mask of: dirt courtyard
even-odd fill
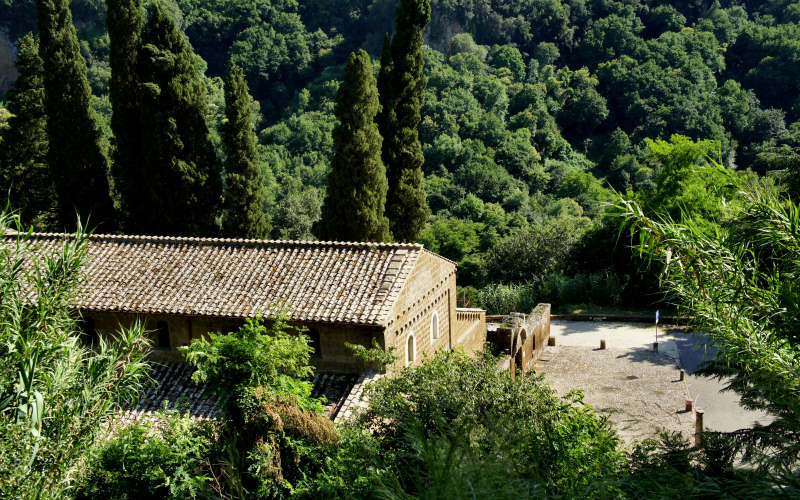
[[[656,435],[660,429],[682,432],[687,439],[692,439],[694,431],[694,413],[683,411],[687,394],[687,384],[679,379],[679,371],[674,359],[667,355],[653,352],[646,347],[609,348],[604,350],[589,346],[565,345],[547,348],[535,366],[536,371],[544,374],[546,379],[562,395],[573,389],[583,389],[585,393],[584,401],[595,409],[599,414],[608,416],[626,444]]]

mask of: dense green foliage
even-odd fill
[[[232,63],[225,84],[225,112],[226,120],[222,126],[223,146],[226,157],[225,166],[225,183],[222,225],[225,233],[232,237],[264,238],[269,234],[270,224],[264,210],[267,199],[267,177],[262,173],[258,164],[256,145],[256,138],[253,127],[252,101],[242,69]]]
[[[48,259],[32,257],[34,245],[18,222],[1,213],[0,230],[6,238],[0,250],[0,363],[0,496],[12,498],[60,498],[68,494],[82,474],[83,465],[97,441],[102,435],[114,411],[136,396],[146,377],[146,364],[143,360],[149,348],[140,327],[118,332],[115,338],[101,340],[93,347],[88,346],[71,307],[82,278],[82,267],[87,257],[86,234],[80,230]]]
[[[218,396],[225,413],[227,428],[220,444],[225,455],[221,474],[228,478],[226,487],[240,498],[268,498],[286,495],[298,481],[319,469],[322,457],[338,442],[338,435],[331,421],[323,415],[321,402],[311,397],[312,385],[308,380],[314,371],[309,364],[311,349],[308,337],[290,325],[282,314],[278,314],[267,327],[259,320],[249,320],[237,332],[213,334],[207,339],[197,339],[184,349],[187,361],[198,368],[193,379],[208,382],[210,390]]]
[[[144,209],[134,216],[137,232],[177,235],[209,235],[218,231],[217,217],[222,191],[221,169],[212,144],[205,118],[206,106],[206,87],[198,72],[194,53],[188,41],[163,6],[155,3],[141,34],[142,47],[138,63],[140,84],[142,88],[140,112],[145,119],[142,155],[146,160],[141,166],[139,182],[146,182],[145,189],[134,202]]]
[[[422,31],[430,20],[430,0],[401,0],[396,13],[395,32],[390,42],[386,39],[382,57],[379,88],[382,107],[378,123],[383,142],[382,154],[389,186],[386,203],[386,213],[389,219],[392,234],[398,241],[411,242],[416,241],[425,224],[428,212],[421,168],[424,160],[418,129],[426,79],[423,73]]]
[[[212,455],[214,425],[173,414],[159,414],[160,421],[144,421],[122,427],[112,438],[95,449],[87,464],[88,474],[75,495],[78,499],[112,498],[117,499],[162,498],[177,499],[210,497],[212,476],[208,461]]]
[[[328,193],[324,204],[317,234],[322,240],[355,241],[390,241],[389,221],[384,214],[388,187],[385,167],[381,158],[382,139],[375,121],[379,109],[378,92],[369,55],[361,50],[350,55],[337,95],[335,111],[338,122],[333,131],[334,154],[328,179]]]
[[[774,176],[800,197],[800,118],[795,90],[800,79],[797,0],[696,2],[543,0],[469,2],[462,0],[401,1],[397,0],[173,0],[161,2],[161,9],[184,31],[197,55],[174,58],[194,79],[157,78],[124,70],[148,62],[131,49],[138,44],[135,26],[144,22],[137,2],[115,3],[105,32],[106,5],[98,0],[74,0],[71,5],[100,127],[115,136],[114,194],[122,229],[133,232],[219,233],[223,215],[219,209],[219,166],[209,167],[215,155],[223,161],[224,95],[222,81],[231,60],[242,68],[260,112],[255,118],[257,166],[263,177],[264,200],[260,208],[271,222],[271,238],[313,238],[312,229],[322,216],[322,204],[334,156],[335,100],[349,54],[362,47],[376,60],[383,47],[377,86],[384,105],[378,121],[385,148],[405,140],[403,167],[423,167],[400,182],[386,156],[390,208],[398,200],[416,208],[429,207],[430,217],[406,217],[414,236],[395,234],[396,239],[420,241],[460,264],[459,282],[479,288],[510,286],[508,273],[496,274],[498,244],[509,248],[541,227],[564,227],[568,246],[548,269],[515,268],[514,282],[533,296],[546,297],[542,282],[577,283],[589,276],[607,276],[624,287],[612,302],[647,307],[658,297],[655,276],[641,274],[625,243],[616,245],[616,227],[602,219],[609,188],[634,192],[649,213],[663,205],[670,214],[687,202],[712,219],[722,215],[715,200],[732,198],[719,176],[705,177],[702,158],[665,177],[665,156],[689,146],[668,143],[679,134],[729,169]],[[167,106],[139,106],[137,92],[176,84],[196,109],[179,120],[203,160],[189,160],[173,150],[189,139],[170,131]],[[0,17],[12,40],[37,27],[33,0],[8,0],[0,4]],[[170,162],[189,179],[182,188],[159,176],[173,167],[142,173],[148,148],[134,146],[139,134],[150,134],[160,130],[159,166]],[[548,248],[529,245],[528,263],[548,261]],[[23,216],[46,228],[48,222],[23,206]],[[570,294],[571,300],[596,302],[598,293]],[[204,212],[196,222],[183,204],[193,204]],[[127,88],[127,102],[114,98],[115,88]],[[122,126],[135,105],[145,112]],[[176,219],[167,227],[159,227],[165,215]],[[36,197],[14,192],[11,200]],[[387,120],[395,124],[395,134],[385,130]],[[409,190],[393,199],[395,187]],[[140,179],[154,179],[151,190]]]
[[[10,200],[24,219],[35,220],[45,226],[53,224],[55,198],[53,185],[47,163],[48,142],[44,104],[43,70],[41,58],[38,53],[38,42],[32,34],[26,34],[20,41],[16,65],[19,72],[14,88],[7,93],[7,106],[12,115],[8,121],[8,131],[3,134],[2,156],[0,160],[0,178],[3,186],[7,186],[13,194]]]
[[[740,394],[744,406],[767,411],[776,418],[771,424],[734,432],[730,446],[735,450],[744,452],[744,459],[780,477],[797,469],[800,459],[798,444],[800,405],[797,389],[800,378],[797,366],[800,296],[797,277],[800,270],[800,207],[771,188],[758,183],[744,184],[731,177],[730,181],[742,190],[742,204],[715,232],[709,232],[687,213],[678,221],[648,217],[634,202],[624,201],[619,208],[639,238],[639,247],[652,259],[665,262],[664,285],[690,316],[700,331],[708,332],[720,353],[707,371],[722,376],[732,376],[727,385]]]
[[[560,399],[539,375],[514,379],[496,368],[497,360],[490,356],[474,358],[461,353],[440,353],[418,367],[406,369],[396,376],[381,379],[369,387],[369,407],[347,426],[339,453],[319,476],[303,485],[310,496],[336,498],[540,498],[549,494],[576,497],[592,489],[596,495],[603,496],[605,478],[616,473],[623,462],[617,437],[608,424],[582,405],[579,393]]]
[[[76,211],[83,218],[91,217],[93,224],[108,229],[114,225],[113,206],[108,182],[109,168],[107,139],[103,135],[91,104],[91,91],[87,77],[86,63],[81,53],[76,31],[73,24],[68,0],[37,0],[36,7],[39,31],[39,52],[43,65],[44,101],[47,118],[48,150],[47,159],[57,198],[58,225],[62,228],[74,227]]]
[[[144,155],[144,138],[145,116],[141,114],[142,96],[142,88],[138,76],[138,62],[141,49],[141,32],[144,21],[144,12],[140,0],[108,0],[108,11],[106,21],[108,32],[111,75],[109,86],[110,99],[112,107],[111,126],[114,136],[114,152],[111,172],[120,206],[120,216],[124,230],[136,230],[137,220],[149,208],[141,206],[140,201],[147,188],[142,176],[147,159]]]

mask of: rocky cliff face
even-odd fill
[[[451,14],[445,14],[435,9],[434,10],[431,17],[431,21],[425,29],[423,34],[425,43],[435,49],[446,54],[448,53],[448,45],[451,38],[455,35],[465,31],[463,23],[455,16]]]

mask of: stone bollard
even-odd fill
[[[684,370],[680,370],[679,376],[679,380],[682,381],[684,381],[685,377],[685,373]]]
[[[685,402],[685,411],[688,412],[692,411],[693,409],[693,404],[694,404],[693,400],[689,399],[688,398]]]
[[[556,341],[555,337],[551,336],[549,337],[548,338],[547,345],[550,346],[554,346],[556,345]]]
[[[600,350],[605,350],[606,348],[606,341],[603,339],[601,339],[600,342]]]
[[[695,413],[696,417],[695,442],[695,446],[697,447],[701,446],[702,442],[702,437],[704,426],[703,424],[704,410],[697,409]]]

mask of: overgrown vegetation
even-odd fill
[[[615,474],[624,461],[618,439],[606,420],[599,418],[581,403],[581,396],[576,393],[562,399],[538,376],[513,379],[496,367],[497,360],[489,355],[475,358],[462,353],[440,351],[434,358],[417,367],[406,369],[396,376],[381,379],[368,388],[370,407],[343,429],[343,444],[335,457],[330,458],[321,474],[303,484],[300,489],[308,497],[345,498],[539,498],[550,495],[578,496],[591,490],[602,496],[604,477]]]
[[[50,259],[34,259],[20,221],[0,215],[4,244],[0,251],[0,495],[19,498],[84,496],[426,498],[799,496],[798,393],[800,134],[799,2],[538,0],[471,2],[460,0],[214,0],[110,1],[86,0],[11,0],[0,3],[0,23],[18,45],[18,81],[0,110],[0,189],[37,229],[79,228]],[[184,352],[223,403],[219,424],[201,426],[175,414],[108,433],[113,413],[123,402],[135,400],[147,376],[142,328],[121,331],[115,339],[88,346],[68,305],[77,291],[86,238],[75,210],[105,230],[308,239],[323,215],[329,238],[388,239],[381,206],[384,180],[375,155],[380,146],[388,178],[386,211],[395,238],[417,242],[457,262],[465,295],[491,312],[528,311],[541,301],[615,307],[650,305],[665,292],[721,350],[706,372],[729,379],[745,406],[770,412],[774,423],[729,434],[706,433],[699,449],[668,434],[624,453],[614,432],[573,394],[559,399],[538,376],[512,379],[496,369],[496,359],[447,353],[383,379],[369,389],[370,407],[338,429],[322,413],[323,403],[311,397],[308,340],[280,315],[194,341]],[[365,218],[376,230],[337,233],[336,219],[355,207],[323,210],[323,189],[340,190],[345,200],[366,183],[348,169],[347,144],[362,143],[375,197]],[[355,349],[366,363],[390,363],[391,351]],[[636,252],[619,236],[620,224],[634,237]],[[371,66],[380,58],[376,84]]]
[[[91,104],[100,127],[114,148],[111,174],[117,226],[126,231],[204,234],[263,234],[264,220],[271,221],[271,238],[313,238],[334,156],[335,98],[350,52],[366,49],[373,63],[383,60],[377,76],[393,74],[398,86],[379,84],[384,149],[397,141],[408,141],[406,165],[422,163],[424,199],[417,172],[399,184],[387,156],[389,206],[395,184],[409,187],[401,199],[415,204],[413,238],[460,264],[460,283],[477,287],[515,283],[538,291],[542,280],[612,274],[624,286],[618,300],[626,307],[644,307],[659,299],[655,275],[643,276],[625,244],[617,245],[615,225],[602,218],[609,187],[639,196],[644,208],[674,212],[686,201],[702,212],[714,211],[717,199],[732,201],[719,176],[692,172],[706,160],[695,161],[665,177],[672,152],[678,158],[696,145],[729,169],[777,176],[797,195],[799,127],[796,98],[797,1],[760,2],[580,2],[572,0],[473,3],[461,1],[329,0],[305,3],[288,0],[183,0],[112,2],[110,12],[102,1],[72,1],[80,52],[92,91]],[[239,185],[233,164],[220,173],[218,166],[233,158],[254,158],[249,146],[237,153],[221,148],[225,118],[223,79],[232,63],[241,68],[255,101],[256,156],[248,168],[259,187]],[[43,191],[24,181],[46,172],[53,182],[68,182],[44,163],[4,159],[2,189],[37,227],[60,229],[49,214],[61,208],[37,202]],[[508,276],[496,252],[549,227],[558,227],[567,245],[561,254],[534,247],[522,262],[538,263],[556,255],[553,266],[517,268]],[[33,0],[9,0],[0,9],[12,41],[37,28]],[[187,35],[191,48],[172,34],[169,45],[140,37],[144,24],[160,11]],[[230,207],[236,192],[247,198],[251,233],[238,222],[226,229],[218,182],[236,189],[223,200]],[[16,129],[35,126],[35,113],[30,120],[11,119],[4,137],[17,151],[42,151],[42,140]],[[138,188],[141,167],[157,157],[167,173],[175,167],[183,175]],[[157,79],[143,55],[147,46],[179,64]],[[181,120],[201,113],[205,120],[171,133],[168,126],[144,126],[152,117]],[[140,114],[144,89],[167,89],[154,110]],[[186,103],[169,105],[170,80],[185,89]],[[145,162],[142,133],[173,152],[157,146]],[[403,119],[402,134],[389,133],[385,121]],[[196,199],[193,210],[161,204]],[[400,117],[394,104],[402,93],[405,103]],[[217,158],[202,153],[210,139]],[[22,75],[35,70],[21,60]],[[591,294],[571,300],[594,303]],[[671,140],[676,133],[687,138],[683,144]],[[195,222],[197,206],[208,212]],[[417,220],[427,204],[431,216]]]
[[[86,234],[80,229],[49,257],[34,257],[33,244],[18,220],[4,213],[0,215],[0,233],[4,238],[0,253],[0,397],[0,495],[15,498],[58,498],[68,495],[85,470],[85,465],[91,451],[103,434],[114,411],[127,401],[137,399],[140,387],[147,379],[147,365],[143,359],[150,348],[139,327],[119,331],[115,337],[100,340],[94,347],[87,346],[71,308],[86,256]]]
[[[623,200],[618,208],[639,240],[638,247],[650,260],[664,262],[663,283],[673,298],[686,312],[698,330],[708,333],[721,354],[705,369],[706,374],[722,378],[730,376],[727,386],[740,394],[744,407],[766,411],[776,419],[766,426],[758,426],[722,436],[721,447],[728,448],[721,469],[732,470],[732,460],[741,453],[742,459],[768,474],[781,486],[797,493],[797,473],[800,456],[798,441],[800,399],[796,389],[800,376],[795,360],[798,352],[798,321],[800,317],[800,291],[797,286],[800,269],[800,207],[763,180],[744,184],[717,165],[720,174],[728,177],[732,185],[741,190],[742,205],[712,233],[686,212],[680,220],[647,216],[635,202]]]

